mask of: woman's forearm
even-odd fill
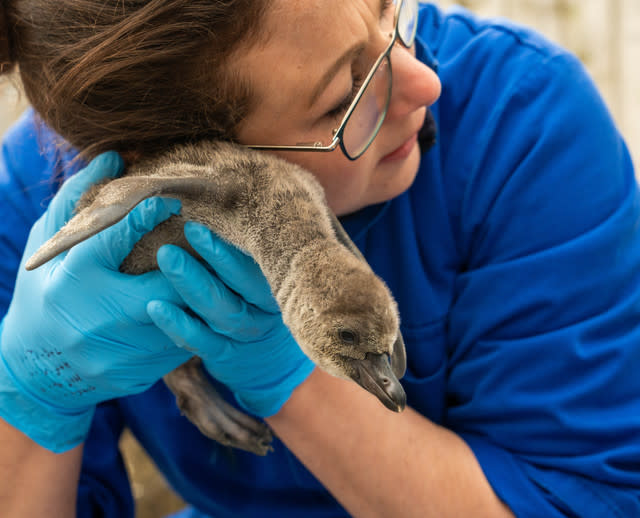
[[[316,369],[304,383],[299,386],[279,413],[266,420],[277,435],[354,517],[453,517],[463,516],[512,517],[510,510],[498,499],[485,477],[473,453],[463,440],[454,433],[431,422],[410,408],[398,415],[385,408],[374,398],[352,382],[338,379]]]
[[[82,445],[78,446],[62,454],[56,454],[43,448],[0,418],[0,507],[2,516],[9,516],[16,518],[46,517],[51,518],[69,518],[75,516],[76,506],[77,488],[82,457]]]

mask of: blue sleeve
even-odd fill
[[[79,484],[77,506],[77,518],[90,518],[98,516],[105,518],[132,518],[134,514],[134,503],[126,470],[118,444],[124,425],[123,419],[116,400],[99,405],[94,417],[89,435],[84,445],[82,470]]]
[[[448,325],[450,354],[447,425],[462,436],[473,450],[496,494],[520,517],[578,516],[588,518],[640,516],[640,201],[629,153],[600,97],[578,60],[557,49],[543,51],[512,33],[484,28],[484,44],[470,42],[463,51],[449,54],[444,45],[439,50],[444,86],[461,89],[467,80],[469,95],[456,100],[444,90],[441,111],[443,163],[456,164],[446,182],[464,184],[454,196],[456,230],[463,267],[456,281]],[[485,57],[471,65],[464,52]]]
[[[27,238],[31,227],[44,211],[59,186],[58,177],[62,178],[63,172],[72,173],[81,163],[68,164],[74,153],[64,153],[57,144],[50,131],[36,123],[33,111],[28,111],[7,133],[3,139],[0,158],[0,315],[5,314],[11,300],[17,272]],[[89,437],[85,443],[82,470],[80,478],[78,500],[78,516],[114,518],[133,516],[133,504],[127,476],[118,448],[118,442],[124,423],[116,402],[100,404],[94,418]]]
[[[38,142],[39,133],[33,120],[33,112],[27,112],[6,134],[2,142],[0,161],[0,314],[5,315],[11,299],[18,267],[30,228],[46,207],[53,194],[53,183],[50,179],[49,160],[41,154]]]

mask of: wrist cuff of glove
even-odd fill
[[[95,408],[92,406],[77,412],[64,411],[55,408],[24,390],[15,379],[0,354],[0,417],[15,428],[19,430],[41,446],[56,453],[61,453],[71,449],[84,441],[90,428]]]
[[[278,413],[296,388],[307,379],[315,367],[314,363],[305,358],[301,365],[292,373],[285,378],[275,387],[272,386],[245,390],[235,393],[236,400],[241,407],[249,413],[262,418],[270,417]]]

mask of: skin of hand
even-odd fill
[[[244,409],[252,414],[263,417],[275,414],[289,397],[291,393],[313,370],[314,365],[301,350],[282,321],[278,306],[260,269],[253,259],[211,233],[207,227],[190,221],[185,226],[185,234],[190,244],[212,269],[215,274],[180,248],[172,245],[165,245],[158,250],[157,256],[159,268],[195,315],[187,313],[177,305],[161,300],[149,302],[147,309],[151,318],[175,343],[202,358],[205,367],[212,376],[227,386]]]
[[[131,276],[118,272],[119,264],[142,235],[180,209],[179,201],[156,198],[141,203],[130,216],[113,227],[34,271],[26,271],[21,263],[11,304],[2,324],[0,347],[0,415],[12,425],[52,451],[65,451],[81,442],[89,428],[95,405],[102,401],[143,391],[167,373],[191,357],[190,353],[175,346],[152,322],[146,312],[147,301],[157,298],[179,301],[177,295],[161,273],[156,271],[142,276]],[[23,262],[68,220],[79,197],[89,186],[106,177],[119,175],[123,162],[116,153],[106,153],[93,160],[89,166],[65,183],[46,211],[33,227],[26,246]]]
[[[511,517],[511,512],[494,494],[470,448],[454,433],[431,422],[411,409],[399,414],[388,411],[371,395],[351,381],[333,377],[319,369],[314,369],[309,360],[302,363],[301,374],[295,369],[299,350],[279,318],[277,306],[259,269],[252,259],[214,235],[204,226],[188,222],[184,230],[189,242],[211,267],[213,272],[178,247],[167,245],[158,250],[158,265],[197,317],[170,303],[159,301],[149,302],[148,311],[155,323],[179,345],[201,356],[212,375],[230,386],[239,402],[250,411],[261,415],[243,401],[241,386],[254,394],[270,389],[271,379],[282,380],[293,371],[292,381],[285,382],[286,390],[276,389],[277,411],[265,413],[267,422],[289,448],[346,508],[352,516],[365,517],[407,516],[426,517],[468,516]],[[294,371],[287,368],[289,358],[293,358]]]
[[[76,506],[79,476],[82,459],[83,449],[81,445],[63,453],[55,453],[39,445],[0,418],[0,508],[3,516],[9,516],[15,518],[26,518],[46,516],[48,518],[73,518],[76,514]]]
[[[147,307],[151,317],[177,344],[201,356],[212,375],[230,386],[239,402],[252,412],[270,416],[265,419],[279,437],[345,507],[352,516],[365,517],[407,516],[426,517],[470,516],[511,517],[511,512],[494,494],[470,448],[454,433],[433,423],[410,408],[399,414],[388,411],[371,395],[351,381],[333,377],[319,369],[314,369],[309,360],[303,361],[300,372],[296,368],[300,352],[282,324],[266,281],[253,260],[211,233],[207,228],[195,223],[185,225],[185,235],[193,247],[211,267],[213,272],[178,247],[167,245],[158,250],[158,263],[162,271],[197,317],[170,303],[152,300]],[[285,379],[285,389],[275,388],[276,398],[266,397],[268,402],[277,401],[277,412],[258,412],[243,400],[243,389],[258,396],[262,390],[271,390],[273,375],[277,383]]]
[[[399,414],[387,411],[378,400],[351,381],[336,378],[318,369],[305,358],[299,364],[301,352],[281,322],[277,305],[261,272],[252,259],[214,235],[203,225],[188,222],[184,232],[190,244],[212,268],[213,272],[178,247],[167,245],[158,250],[158,265],[197,317],[166,301],[151,301],[148,306],[149,313],[156,324],[179,345],[201,356],[212,375],[228,385],[245,408],[259,415],[270,415],[265,420],[292,451],[345,507],[352,516],[365,517],[407,516],[426,517],[470,516],[511,517],[511,512],[494,494],[470,448],[454,433],[431,422],[410,408]],[[277,402],[268,412],[256,411],[255,401],[246,401],[243,393],[259,396],[263,390],[277,395],[258,398],[258,404]],[[284,380],[284,388],[277,385]]]
[[[410,518],[455,518],[459,517],[490,518],[513,518],[511,511],[494,493],[471,449],[461,438],[451,431],[432,422],[409,407],[400,414],[387,411],[373,396],[347,380],[333,377],[317,368],[295,391],[279,413],[266,420],[275,433],[296,456],[325,486],[353,517],[380,518],[395,516]]]

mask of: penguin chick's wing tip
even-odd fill
[[[25,263],[25,269],[31,271],[43,265],[61,253],[67,250],[79,241],[75,240],[74,237],[65,232],[64,233],[64,227],[60,231],[42,245]]]

